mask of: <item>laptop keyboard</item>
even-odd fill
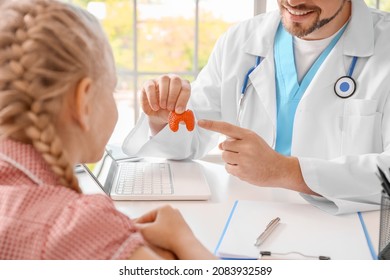
[[[171,172],[169,163],[134,162],[121,163],[116,193],[119,194],[130,195],[161,194],[168,195],[173,194],[173,188]]]

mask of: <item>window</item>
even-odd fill
[[[384,11],[390,11],[390,0],[365,0],[365,1],[368,6],[383,10]],[[266,10],[268,11],[273,10],[278,8],[277,0],[266,0]]]
[[[170,0],[64,0],[87,9],[99,19],[109,38],[113,50],[117,68],[118,84],[115,98],[116,98],[119,114],[119,120],[110,143],[120,144],[126,135],[134,125],[139,115],[137,91],[147,79],[153,78],[166,73],[175,73],[192,81],[206,63],[210,53],[218,37],[232,25],[254,15],[254,3],[258,3],[258,9],[263,8],[265,0]]]
[[[383,10],[384,11],[390,11],[390,0],[365,0],[365,1],[368,6]]]

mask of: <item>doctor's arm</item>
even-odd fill
[[[258,186],[278,187],[298,191],[309,202],[327,212],[333,214],[356,213],[356,211],[370,211],[379,209],[381,190],[380,182],[375,174],[378,164],[384,169],[390,167],[390,117],[384,117],[382,132],[385,150],[381,153],[375,153],[345,156],[327,160],[327,159],[283,156],[274,151],[265,143],[263,139],[251,131],[222,122],[208,121],[202,120],[198,122],[199,126],[206,129],[219,132],[230,137],[219,145],[225,165],[227,172],[245,181]]]
[[[218,40],[207,64],[201,71],[194,82],[190,85],[187,81],[173,75],[166,75],[154,80],[150,80],[146,82],[141,90],[140,100],[143,111],[136,125],[127,136],[122,146],[123,151],[130,156],[147,157],[162,157],[175,160],[201,158],[218,143],[218,135],[204,130],[200,130],[195,127],[194,131],[189,131],[181,126],[177,132],[172,132],[167,125],[169,112],[174,109],[178,113],[190,108],[194,113],[196,119],[221,119],[221,89],[220,85],[221,81],[220,65],[222,64],[222,54],[221,49],[224,43],[224,36]]]
[[[225,122],[212,121],[208,120],[198,120],[199,127],[212,131],[221,133],[229,137],[223,142],[218,145],[222,152],[222,158],[226,163],[225,167],[227,172],[249,183],[260,186],[276,187],[280,187],[312,195],[317,195],[306,184],[303,178],[298,159],[295,157],[287,157],[276,152],[259,136],[250,130],[235,126]]]

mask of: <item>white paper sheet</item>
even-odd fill
[[[311,256],[327,256],[333,259],[347,260],[362,259],[372,259],[358,215],[354,214],[334,216],[324,212],[309,204],[298,204],[255,201],[238,201],[230,218],[216,250],[217,256],[224,258],[259,258],[259,251],[271,251],[273,258],[301,259],[299,254],[289,254],[285,256],[275,255],[279,253],[297,252]],[[259,248],[254,246],[255,240],[271,220],[280,216],[281,222]]]

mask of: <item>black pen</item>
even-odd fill
[[[331,258],[327,256],[317,256],[307,255],[296,251],[281,253],[277,253],[269,251],[260,251],[259,258],[266,259],[264,258],[277,259],[300,259],[295,256],[298,255],[302,257],[302,258],[311,259],[326,260],[330,260]]]
[[[380,176],[381,184],[383,188],[387,194],[389,197],[390,195],[390,183],[387,179],[385,174],[384,173],[380,168],[381,167],[377,166]]]

